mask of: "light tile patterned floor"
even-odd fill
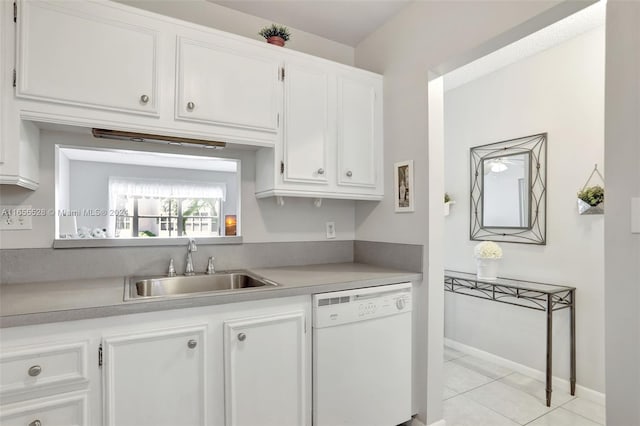
[[[605,424],[605,407],[591,401],[573,396],[559,390],[554,390],[551,407],[545,407],[545,398],[544,383],[501,366],[463,353],[445,346],[444,351],[445,388],[444,393],[444,416],[447,426],[516,426],[520,425],[537,426],[601,426]]]

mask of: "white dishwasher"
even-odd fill
[[[411,354],[412,318],[411,282],[313,295],[313,426],[394,426],[411,419]]]

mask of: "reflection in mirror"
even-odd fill
[[[239,217],[239,160],[188,155],[108,149],[100,149],[57,146],[56,183],[57,239],[121,239],[186,237],[211,238],[227,236],[229,227],[225,227],[225,216]],[[239,235],[239,222],[231,235]]]
[[[470,150],[471,171],[470,240],[487,240],[546,245],[546,149],[547,133],[535,135],[474,147]]]
[[[529,190],[530,182],[530,152],[505,156],[485,158],[482,163],[483,173],[483,189],[482,200],[483,204],[482,215],[482,227],[530,228]]]

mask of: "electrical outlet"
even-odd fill
[[[32,229],[32,217],[31,213],[32,211],[31,206],[0,206],[0,230],[28,230]]]
[[[335,239],[336,237],[335,222],[326,222],[326,238],[329,239]]]

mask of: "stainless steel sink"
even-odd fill
[[[256,289],[267,286],[272,287],[278,284],[245,271],[227,271],[208,275],[181,276],[169,277],[130,277],[125,280],[125,300],[130,300],[154,298],[166,298],[192,295],[198,293],[207,293]]]

